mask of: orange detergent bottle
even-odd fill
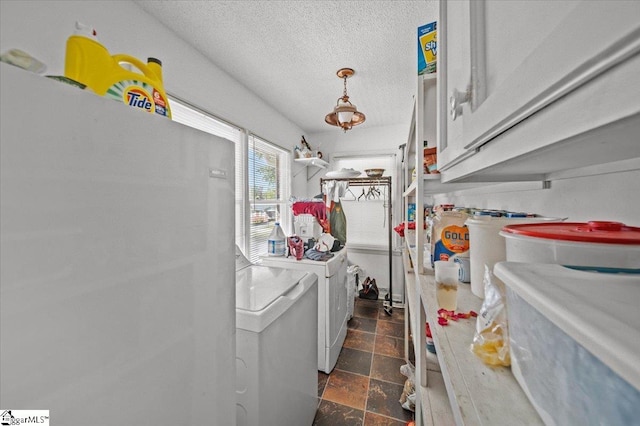
[[[167,96],[163,87],[161,61],[155,58],[148,58],[147,64],[129,55],[122,54],[110,55],[107,49],[96,39],[96,31],[77,22],[75,34],[69,37],[66,46],[65,69],[65,77],[83,84],[97,94],[123,102],[128,105],[148,112],[171,118],[171,113]],[[130,64],[141,72],[130,71],[121,65]]]

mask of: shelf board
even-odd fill
[[[436,325],[431,328],[443,377],[457,424],[472,425],[517,424],[535,425],[543,423],[512,374],[509,367],[491,367],[484,364],[469,348],[474,336],[476,320],[464,319],[456,322],[451,321],[447,326]],[[424,275],[418,275],[420,296],[427,315],[427,320],[432,324],[437,324],[437,308],[435,280],[431,269],[426,269]],[[469,284],[460,283],[457,298],[459,312],[480,311],[482,300],[471,293]]]
[[[473,183],[469,182],[457,183],[441,183],[441,174],[428,174],[424,176],[424,190],[423,192],[425,196],[454,192],[477,187],[486,186],[486,183]]]
[[[415,305],[416,298],[418,297],[416,283],[415,273],[414,273],[410,263],[410,257],[408,254],[408,250],[404,249],[403,252],[403,263],[405,274],[406,298],[406,302],[405,306],[411,307]],[[414,328],[414,321],[409,321],[410,330],[411,336],[416,336]],[[414,343],[415,346],[415,340]]]
[[[325,169],[329,166],[329,163],[317,157],[309,157],[307,158],[295,158],[294,161],[309,166],[309,165]]]
[[[407,197],[410,196],[415,195],[416,188],[417,186],[417,182],[414,180],[411,184],[403,193],[403,197]]]
[[[440,366],[436,355],[429,352],[424,348],[420,349],[426,353],[426,359],[427,387],[418,385],[416,390],[416,394],[420,399],[420,403],[417,407],[421,410],[426,425],[434,426],[439,425],[449,425],[453,424],[453,417],[442,375],[440,371]],[[416,285],[416,276],[411,265],[411,259],[408,248],[403,249],[403,263],[405,270],[406,292],[407,298],[406,309],[410,309],[417,304],[418,291]],[[414,342],[414,349],[420,340],[413,330],[424,333],[424,327],[413,325],[419,315],[415,313],[411,314],[407,312],[404,317],[409,323]],[[417,353],[416,358],[421,355]],[[418,372],[416,372],[416,379],[418,376]]]
[[[423,176],[424,186],[423,192],[425,196],[448,193],[469,189],[487,186],[486,183],[469,182],[453,183],[441,183],[441,174],[427,174]],[[417,182],[414,180],[408,188],[403,193],[403,197],[415,196],[417,186]]]
[[[427,371],[428,381],[428,387],[420,386],[421,405],[423,414],[424,424],[436,426],[443,425],[448,426],[454,424],[454,417],[450,405],[443,377],[440,372],[431,371]]]

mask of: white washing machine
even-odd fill
[[[314,273],[318,276],[318,328],[317,332],[318,344],[318,364],[317,369],[329,374],[335,366],[346,336],[348,325],[347,272],[347,251],[346,247],[335,253],[333,257],[327,261],[313,261],[306,258],[298,261],[293,257],[279,257],[265,256],[261,257],[261,265],[287,268]]]
[[[238,426],[278,425],[293,426],[313,423],[318,403],[317,394],[317,311],[318,307],[317,276],[313,273],[255,265],[250,263],[236,246],[236,406]]]

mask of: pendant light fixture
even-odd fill
[[[331,125],[341,127],[345,132],[355,126],[364,122],[366,118],[364,114],[358,111],[355,105],[350,102],[348,97],[346,84],[347,78],[351,77],[356,72],[350,68],[343,68],[337,71],[337,76],[344,80],[344,85],[343,96],[338,99],[333,111],[325,116],[325,122]]]

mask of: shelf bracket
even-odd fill
[[[307,166],[307,181],[308,181],[318,174],[321,170],[324,170],[321,168],[317,168],[310,176],[309,173],[309,169]]]

